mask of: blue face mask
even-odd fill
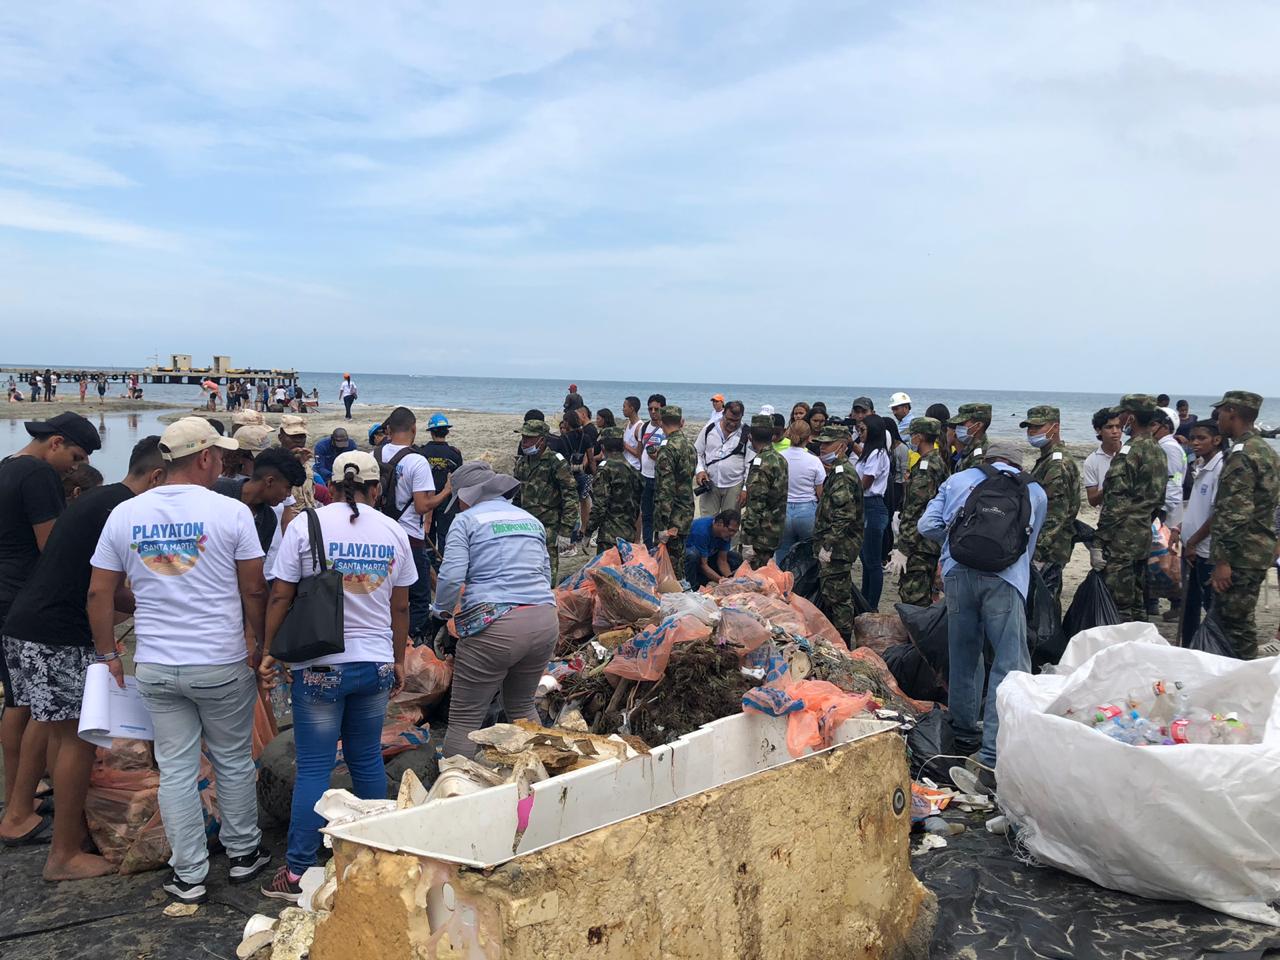
[[[828,464],[834,463],[838,456],[837,452],[834,451],[821,454],[820,458],[823,463]]]
[[[969,433],[966,426],[962,424],[956,427],[956,436],[957,440],[963,442],[969,440]]]
[[[1122,433],[1124,437],[1132,437],[1132,424],[1128,424],[1123,428]]]
[[[1039,449],[1043,448],[1049,445],[1050,439],[1047,434],[1040,434],[1042,435],[1028,436],[1028,443],[1033,447]]]
[[[539,446],[535,444],[532,446],[522,446],[521,449],[522,454],[529,456],[533,456],[539,454]]]

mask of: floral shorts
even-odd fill
[[[32,718],[43,723],[79,719],[87,667],[94,662],[94,652],[91,648],[74,646],[56,646],[4,637],[4,652],[13,688],[13,700],[16,705],[30,707]]]

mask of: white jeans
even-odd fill
[[[252,734],[257,687],[255,673],[244,660],[233,664],[177,666],[140,663],[136,667],[137,687],[152,717],[155,730],[154,751],[160,774],[158,801],[165,831],[173,852],[169,862],[181,880],[190,883],[203,882],[209,869],[203,809],[198,787],[202,737],[216,775],[221,842],[231,858],[255,852],[262,839],[257,820],[256,770],[252,755]]]

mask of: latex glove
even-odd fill
[[[817,556],[820,563],[825,564],[830,563],[833,554],[829,548],[821,548],[818,552]]]
[[[741,551],[741,553],[743,560],[749,562],[753,560],[755,556],[755,551],[753,545],[744,545]]]
[[[572,547],[572,543],[569,537],[561,535],[558,535],[556,539],[557,550],[562,553],[568,552]]]
[[[1098,572],[1102,572],[1106,569],[1107,563],[1103,553],[1102,547],[1094,545],[1089,547],[1090,563],[1091,569]]]
[[[900,529],[900,520],[901,516],[900,512],[895,512],[892,519],[891,524],[892,532],[895,538],[899,535]]]
[[[892,573],[901,574],[904,572],[907,561],[907,556],[897,549],[895,549],[891,552],[888,567],[888,572]]]

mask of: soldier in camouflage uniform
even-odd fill
[[[941,555],[941,544],[920,535],[917,525],[928,504],[948,477],[944,456],[937,448],[936,443],[944,427],[936,418],[916,417],[909,423],[910,442],[920,457],[908,473],[900,519],[898,547],[907,557],[898,582],[900,602],[926,607],[931,604],[936,568]]]
[[[777,549],[785,525],[788,489],[788,463],[773,447],[774,420],[770,415],[754,415],[751,422],[750,443],[753,453],[749,457],[746,484],[740,500],[744,503],[741,530],[744,558],[755,569],[765,565]]]
[[[1260,395],[1245,391],[1228,391],[1217,404],[1219,430],[1231,440],[1222,468],[1212,516],[1210,559],[1214,566],[1210,582],[1216,594],[1212,605],[1227,636],[1241,660],[1256,658],[1258,645],[1255,620],[1255,610],[1261,585],[1275,557],[1276,535],[1273,523],[1280,491],[1280,457],[1253,429],[1263,400]]]
[[[662,407],[661,417],[665,438],[659,447],[655,459],[655,480],[653,526],[657,540],[666,544],[672,563],[677,565],[683,562],[686,537],[694,517],[693,479],[696,472],[696,450],[683,431],[684,422],[681,408],[675,404]]]
[[[824,426],[817,438],[826,476],[815,522],[814,541],[820,565],[820,585],[823,604],[832,623],[844,638],[851,639],[855,614],[852,599],[852,567],[861,550],[864,534],[863,487],[859,475],[846,457],[851,432],[843,425]]]
[[[598,466],[592,486],[592,505],[585,536],[597,533],[597,555],[612,547],[619,538],[630,542],[635,537],[636,521],[639,516],[642,480],[639,472],[631,468],[624,458],[624,429],[616,426],[604,428],[601,433],[601,441],[606,459]]]
[[[570,548],[569,535],[578,516],[578,499],[576,482],[563,455],[548,448],[550,429],[544,420],[529,420],[517,431],[521,436],[521,455],[516,458],[514,477],[521,482],[519,505],[542,523],[545,529],[551,569],[551,586],[558,586],[558,566],[559,550]]]
[[[1116,410],[1131,435],[1112,459],[1105,480],[1098,524],[1090,554],[1092,569],[1101,571],[1123,620],[1146,620],[1143,590],[1152,537],[1151,522],[1164,503],[1164,490],[1168,475],[1168,460],[1164,451],[1150,435],[1157,407],[1155,399],[1148,394],[1125,395]]]
[[[965,403],[960,406],[956,415],[947,422],[957,429],[957,438],[964,445],[962,453],[955,472],[982,465],[987,434],[992,418],[992,408],[990,403]]]
[[[1020,426],[1027,430],[1028,442],[1039,451],[1039,458],[1030,473],[1045,491],[1048,501],[1045,520],[1038,537],[1034,560],[1046,585],[1057,599],[1061,600],[1062,572],[1070,558],[1074,544],[1074,528],[1080,505],[1081,493],[1081,479],[1079,467],[1060,437],[1060,413],[1057,407],[1042,405],[1030,408]]]

